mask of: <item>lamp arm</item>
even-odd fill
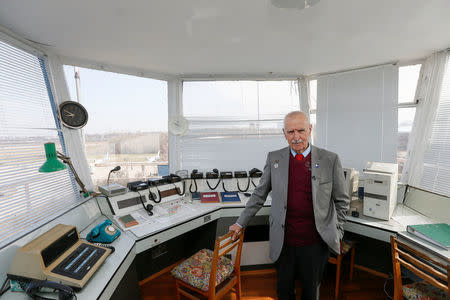
[[[84,193],[88,193],[85,186],[79,177],[71,161],[70,157],[66,156],[61,153],[57,151],[57,157],[62,160],[62,161],[68,165],[72,172],[76,181],[80,187],[82,192]]]

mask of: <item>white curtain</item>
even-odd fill
[[[309,80],[303,76],[298,79],[300,103],[300,109],[309,116],[310,112],[310,101]]]
[[[439,101],[447,59],[448,51],[443,51],[434,54],[426,60],[422,66],[416,92],[416,99],[420,100],[417,107],[413,125],[409,140],[406,161],[402,176],[402,182],[406,183],[412,186],[420,187],[423,174],[424,160],[424,155],[426,150],[429,145],[432,131],[432,127]]]
[[[73,165],[79,177],[88,191],[93,191],[94,185],[92,180],[85,150],[85,146],[82,129],[74,130],[75,129],[70,129],[62,125],[61,127],[65,142],[67,154],[71,159]],[[68,89],[64,74],[63,65],[57,56],[50,54],[48,60],[49,78],[55,92],[54,98],[56,106],[58,107],[60,103],[70,100]]]

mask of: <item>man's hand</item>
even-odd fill
[[[231,225],[229,228],[229,232],[233,232],[232,240],[234,241],[241,230],[242,229],[239,225],[235,223],[236,224]]]

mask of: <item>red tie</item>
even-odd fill
[[[305,157],[301,154],[296,154],[295,159],[296,157],[296,160],[300,161]]]

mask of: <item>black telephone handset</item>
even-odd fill
[[[255,178],[256,177],[261,177],[262,175],[262,171],[256,168],[252,168],[249,172],[249,177]]]
[[[41,288],[45,287],[55,290],[53,291],[58,291],[58,300],[66,300],[77,299],[73,289],[69,286],[56,282],[44,280],[43,281],[39,280],[34,280],[29,283],[24,291],[33,299],[40,300],[52,300],[52,298],[48,298],[41,296],[37,295]]]
[[[258,178],[262,176],[263,172],[260,170],[256,168],[252,168],[249,172],[249,178],[252,185],[256,188],[256,184],[253,182],[253,178]]]
[[[181,196],[185,193],[185,182],[180,176],[172,173],[170,174],[162,177],[164,178],[170,183],[174,184],[176,189],[177,194]],[[182,181],[183,188],[182,192],[175,184],[177,182],[179,182]]]

